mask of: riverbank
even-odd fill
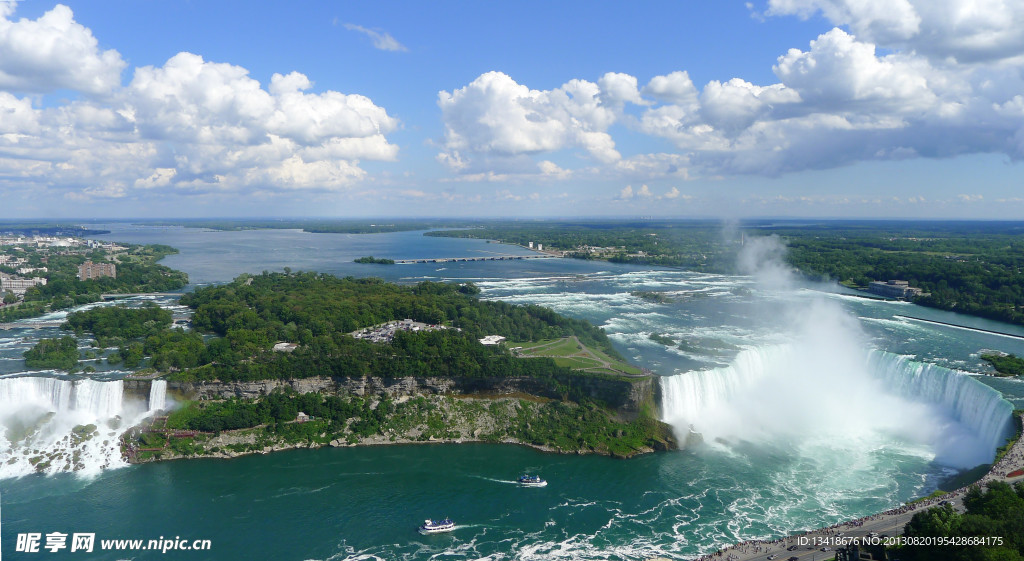
[[[1019,438],[979,481],[951,492],[906,504],[881,513],[773,540],[753,540],[742,542],[697,558],[700,561],[724,560],[729,561],[767,561],[771,559],[787,559],[794,557],[802,561],[818,558],[827,559],[834,556],[832,552],[837,544],[849,543],[856,538],[862,540],[870,536],[893,536],[902,535],[904,526],[915,514],[948,501],[960,512],[964,511],[962,500],[970,487],[977,486],[983,487],[994,480],[1012,484],[1024,480],[1024,474],[1009,476],[1024,468],[1024,439]],[[1024,413],[1016,421],[1024,424]]]
[[[346,403],[359,409],[358,415],[344,420],[312,417],[301,412],[294,421],[283,422],[273,421],[235,430],[201,431],[184,425],[202,413],[199,404],[190,404],[170,417],[154,417],[151,422],[127,432],[122,439],[122,448],[126,460],[135,463],[203,457],[231,458],[244,455],[299,448],[339,447],[373,445],[482,442],[517,444],[552,453],[605,455],[621,459],[678,447],[669,426],[645,417],[627,423],[613,418],[609,412],[594,406],[565,403],[530,395],[463,396],[439,395],[402,396],[393,401],[370,404],[355,397]],[[247,411],[221,410],[217,414],[250,415]],[[385,414],[374,413],[380,406],[386,410]]]

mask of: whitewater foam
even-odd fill
[[[0,478],[16,477],[37,472],[50,474],[67,471],[74,471],[94,476],[102,470],[127,465],[120,452],[120,435],[147,414],[143,405],[125,399],[121,380],[101,381],[89,379],[66,379],[42,376],[22,376],[0,379],[0,447]]]

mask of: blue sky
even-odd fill
[[[289,2],[88,1],[12,3],[0,1],[0,218],[286,216],[546,216],[1024,218],[1024,33],[1024,4],[1015,0],[761,0],[754,2]]]

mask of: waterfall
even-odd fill
[[[141,404],[125,400],[122,381],[71,380],[48,377],[26,376],[0,379],[0,478],[15,477],[35,472],[52,473],[64,471],[81,471],[95,474],[101,469],[126,465],[120,453],[120,435],[147,414]]]
[[[55,378],[37,377],[19,377],[15,378],[0,379],[0,405],[5,413],[31,406],[44,407],[56,413],[71,411],[83,412],[100,419],[113,417],[120,412],[123,398],[123,386],[121,381],[68,380]]]
[[[952,412],[954,418],[984,440],[988,448],[993,450],[1002,445],[1012,429],[1013,406],[996,390],[976,380],[967,374],[932,364],[913,361],[908,357],[881,351],[870,351],[868,359],[869,371],[884,382],[886,386],[901,396],[924,401],[942,406]]]
[[[663,421],[673,425],[682,439],[690,428],[713,440],[739,439],[757,441],[780,437],[834,436],[867,446],[878,432],[893,435],[910,442],[927,444],[935,451],[937,461],[963,468],[990,461],[1012,429],[1012,405],[997,391],[966,374],[940,366],[918,362],[907,357],[876,350],[842,355],[796,345],[775,345],[742,350],[730,365],[705,371],[680,374],[661,379]]]
[[[152,413],[166,408],[166,392],[167,384],[166,380],[158,379],[153,379],[151,385],[148,403],[149,405],[148,410]]]

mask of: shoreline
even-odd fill
[[[564,455],[595,455],[621,459],[628,459],[657,452],[654,448],[646,447],[631,454],[623,456],[601,451],[589,450],[568,450],[511,439],[496,441],[475,438],[439,439],[425,441],[405,438],[393,440],[385,439],[378,441],[372,438],[353,443],[342,442],[336,444],[337,440],[325,444],[304,442],[294,443],[278,443],[264,448],[237,452],[218,452],[196,455],[175,454],[164,457],[139,460],[125,459],[129,465],[139,465],[178,460],[207,459],[221,459],[225,460],[258,454],[263,455],[290,450],[307,449],[312,450],[324,448],[349,448],[383,446],[409,446],[432,445],[479,444],[511,445],[528,447],[546,453]],[[254,429],[241,429],[237,432]]]
[[[992,481],[1003,481],[1011,484],[1024,481],[1024,474],[1010,478],[1006,475],[1024,468],[1024,435],[1022,435],[998,462],[994,463],[986,474],[978,481],[939,496],[921,499],[892,508],[883,512],[771,540],[750,540],[731,545],[701,556],[695,557],[693,561],[768,561],[769,556],[774,555],[776,560],[787,559],[792,556],[802,561],[816,558],[816,554],[823,553],[822,547],[831,547],[821,558],[835,557],[834,544],[867,538],[872,533],[894,536],[902,534],[904,525],[918,512],[923,511],[949,500],[958,511],[963,512],[962,497],[973,486],[983,486]],[[1024,424],[1024,413],[1016,420]],[[794,546],[798,548],[793,550],[786,549]]]

